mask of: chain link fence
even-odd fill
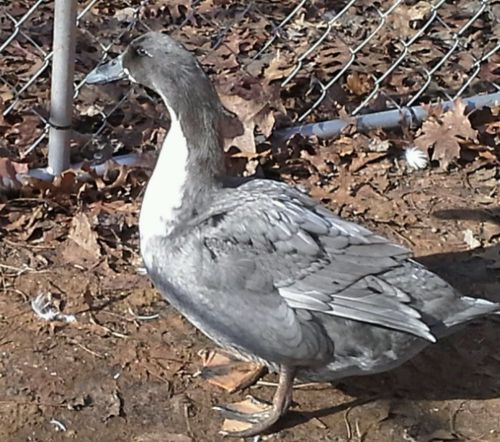
[[[242,75],[258,79],[266,78],[269,84],[278,85],[284,117],[277,122],[285,125],[334,119],[346,114],[353,116],[428,102],[500,91],[500,2],[493,0],[376,1],[278,0],[235,1],[223,0],[152,0],[148,1],[104,0],[80,1],[78,8],[74,127],[75,131],[74,148],[90,144],[100,135],[116,135],[117,126],[126,126],[154,113],[141,97],[125,83],[100,93],[83,83],[85,75],[108,56],[118,53],[134,37],[148,30],[167,30],[197,54],[214,81],[229,81]],[[46,138],[48,133],[49,69],[51,59],[53,1],[26,1],[0,3],[0,108],[3,115],[0,126],[5,133],[0,152],[42,161],[46,156]],[[125,116],[135,112],[135,119]]]

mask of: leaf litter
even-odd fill
[[[0,325],[0,382],[2,414],[0,433],[6,440],[31,437],[34,430],[44,440],[52,440],[46,426],[56,409],[76,439],[89,441],[98,430],[104,440],[217,440],[219,425],[209,407],[216,401],[243,399],[251,382],[260,374],[259,367],[232,367],[230,362],[210,354],[204,368],[197,355],[209,343],[163,302],[146,277],[136,272],[141,263],[138,248],[137,222],[139,202],[151,167],[111,167],[104,177],[91,173],[86,165],[48,184],[34,179],[15,183],[21,172],[46,164],[46,147],[24,155],[43,128],[32,108],[47,106],[48,76],[42,76],[32,89],[29,100],[21,102],[14,112],[0,119],[0,132],[6,141],[0,151],[1,202],[0,207],[0,274],[2,291]],[[276,41],[276,47],[254,58],[272,34],[273,24],[287,15],[297,3],[286,1],[245,3],[214,0],[201,3],[153,1],[140,10],[140,19],[154,30],[170,24],[174,35],[196,52],[213,79],[228,111],[224,125],[228,162],[232,171],[281,179],[304,188],[338,214],[361,223],[413,249],[424,260],[438,259],[437,269],[445,273],[455,270],[450,281],[474,294],[498,297],[498,272],[500,268],[498,217],[488,216],[499,207],[499,106],[468,113],[461,101],[449,112],[434,107],[421,127],[361,132],[349,125],[335,141],[296,136],[285,142],[267,142],[273,129],[292,124],[319,95],[318,82],[338,74],[350,57],[355,40],[379,23],[372,10],[362,1],[339,20],[337,29],[305,61],[303,69],[281,88],[280,83],[293,73],[307,44],[324,31],[314,21],[331,13],[327,2],[308,2]],[[354,415],[362,438],[377,441],[400,441],[404,436],[426,441],[448,426],[449,411],[465,396],[475,407],[475,421],[467,427],[491,431],[493,441],[500,429],[483,411],[500,412],[498,386],[483,373],[500,369],[487,355],[496,353],[497,331],[486,323],[440,347],[450,366],[429,352],[417,358],[416,366],[427,366],[430,373],[420,371],[411,364],[395,373],[340,384],[338,389],[295,394],[301,410],[326,409],[376,389],[403,391],[412,401],[393,397],[390,401],[404,405],[404,413],[387,412],[382,419],[366,405],[358,406]],[[83,88],[76,104],[74,161],[106,160],[114,152],[154,152],[168,129],[167,115],[160,101],[137,87],[130,92],[127,104],[111,116],[102,134],[101,147],[87,145],[92,133],[102,122],[101,110],[107,113],[127,89],[118,84],[109,88]],[[391,64],[390,52],[401,49],[401,38],[411,39],[430,13],[424,2],[399,4],[386,27],[358,55],[356,68],[341,78],[307,120],[345,118],[373,88],[372,74],[384,73]],[[104,0],[93,5],[85,28],[102,41],[113,42],[124,24],[134,21],[134,11]],[[381,83],[385,96],[397,102],[417,91],[423,83],[411,59]],[[28,75],[37,63],[37,53],[22,38],[0,62],[1,71],[16,84],[15,72]],[[283,432],[283,440],[320,440],[326,431],[345,436],[346,427],[341,412],[321,417],[328,430],[306,422]],[[408,49],[425,62],[444,55],[447,33],[436,26]],[[440,89],[454,88],[470,63],[465,57],[453,54],[436,74]],[[75,314],[77,323],[39,320],[26,302],[48,292],[54,296],[53,315]],[[26,28],[38,32],[39,44],[48,49],[51,28],[42,24],[52,13],[51,3],[43,3]],[[84,75],[100,57],[83,38],[77,75]],[[439,14],[457,30],[467,21],[467,14],[446,3]],[[428,155],[432,163],[426,168],[413,168],[404,155],[413,146]],[[461,385],[448,389],[449,375],[442,367],[469,367],[460,373]],[[455,350],[477,348],[476,337],[486,354],[473,363]],[[480,33],[467,34],[472,50],[492,46]],[[28,2],[15,2],[8,11],[19,18],[28,10]],[[0,85],[1,110],[13,102],[12,92]],[[474,84],[494,78],[494,57]],[[176,406],[173,398],[185,393],[193,407]],[[382,110],[386,104],[383,94],[372,102],[370,111]],[[227,363],[222,377],[194,376],[201,370],[212,375]],[[209,38],[230,19],[219,41]],[[432,215],[451,209],[459,211],[451,218]],[[261,394],[270,400],[273,390],[265,387]],[[229,396],[219,389],[244,391]],[[375,409],[385,406],[377,399]],[[468,218],[470,210],[478,217]]]

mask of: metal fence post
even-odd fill
[[[53,57],[52,68],[50,122],[48,163],[49,169],[53,175],[59,175],[69,166],[73,97],[73,84],[75,52],[76,18],[77,0],[55,0],[55,10],[53,40]]]

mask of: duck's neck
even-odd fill
[[[180,106],[177,110],[173,109],[165,97],[162,97],[168,109],[171,120],[171,125],[160,152],[155,168],[147,186],[141,209],[139,227],[142,244],[154,237],[165,237],[171,234],[175,227],[183,224],[190,218],[196,215],[197,209],[201,207],[219,182],[218,178],[223,174],[223,151],[219,123],[219,107],[209,107],[206,103],[193,103],[195,106]]]

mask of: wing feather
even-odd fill
[[[377,277],[383,273],[401,266],[409,256],[408,250],[385,239],[358,225],[341,219],[315,203],[304,194],[284,184],[266,182],[267,187],[264,193],[262,180],[255,180],[244,184],[232,192],[240,192],[240,204],[229,209],[218,207],[218,216],[223,212],[222,220],[211,229],[204,229],[212,244],[221,243],[218,253],[227,254],[225,262],[236,262],[229,271],[238,271],[237,261],[244,250],[246,259],[254,259],[260,273],[272,279],[275,289],[291,309],[322,312],[332,316],[368,323],[409,333],[431,341],[435,340],[417,310],[411,306],[411,296]],[[229,248],[221,246],[229,243],[235,247]]]

